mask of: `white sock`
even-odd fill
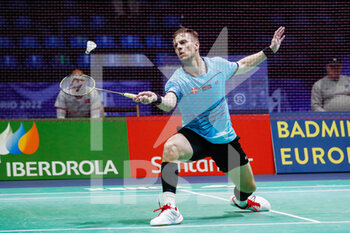
[[[163,192],[163,198],[164,204],[168,204],[169,203],[173,206],[175,206],[175,193],[169,192]]]
[[[247,200],[243,201],[238,200],[235,196],[234,200],[236,204],[243,208],[246,206],[247,206]]]

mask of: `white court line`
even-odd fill
[[[321,223],[321,222],[316,220],[299,216],[286,213],[278,211],[270,210],[271,212],[288,216],[304,220],[309,221],[315,223]],[[186,192],[198,195],[212,198],[222,200],[228,202],[230,202],[230,200],[223,198],[211,195],[204,194],[191,191],[187,190],[183,190],[181,191]]]
[[[127,193],[133,193],[136,191],[145,191],[145,189],[134,189],[132,190],[105,190],[93,191],[75,192],[62,192],[44,193],[16,193],[0,194],[0,198],[2,196],[18,196],[22,195],[24,196],[29,195],[27,196],[40,195],[62,195],[81,194],[90,194],[107,193],[105,192],[112,193],[122,193],[120,192]],[[156,191],[158,192],[162,189],[147,189],[147,191]]]
[[[320,189],[318,190],[292,190],[286,191],[282,190],[278,191],[255,191],[258,193],[267,193],[271,194],[278,193],[298,193],[315,192],[346,192],[350,191],[350,189],[345,189],[335,190],[337,189],[325,190]]]
[[[349,192],[350,190],[350,189],[325,189],[307,190],[288,190],[270,191],[260,191],[260,189],[259,189],[255,192],[260,193],[294,193],[319,192]],[[202,191],[210,192],[223,191],[232,191],[232,189],[225,189],[227,190],[221,189],[193,189],[191,190]],[[178,189],[181,190],[183,189]]]
[[[92,195],[90,196],[77,196],[59,197],[33,197],[15,198],[0,198],[0,201],[10,201],[27,200],[46,200],[55,199],[53,200],[60,199],[80,199],[84,198],[88,199],[95,198],[102,198],[115,197],[117,196],[109,195]],[[124,197],[128,197],[133,196],[138,197],[141,195],[129,195],[127,196],[122,196]],[[151,195],[147,195],[147,196],[151,196]],[[154,194],[152,195],[153,196],[154,196]]]
[[[94,231],[99,230],[97,231],[106,230],[131,230],[146,229],[150,229],[157,230],[170,228],[174,229],[183,228],[197,228],[216,227],[214,228],[221,227],[238,227],[261,226],[268,226],[291,225],[299,225],[303,224],[304,225],[315,224],[317,223],[311,222],[282,222],[278,223],[252,223],[246,224],[248,223],[240,224],[221,224],[203,225],[205,224],[197,225],[184,225],[186,224],[169,226],[155,227],[148,226],[146,227],[117,227],[95,228],[68,228],[46,229],[26,229],[20,230],[22,229],[8,230],[0,230],[1,233],[16,232],[40,232],[61,231]],[[350,224],[350,221],[329,221],[325,222],[321,222],[317,224],[320,224]]]
[[[62,193],[34,193],[16,194],[10,195],[12,194],[6,194],[0,195],[0,201],[23,200],[28,200],[63,199],[85,198],[96,197],[106,197],[123,196],[127,195],[128,197],[133,196],[139,197],[144,196],[154,196],[154,193],[150,194],[136,194],[135,191],[109,191],[107,190],[103,192],[80,192],[64,193],[67,194],[88,194],[84,196],[82,195],[72,196],[42,197],[39,195],[59,195]],[[320,192],[350,192],[350,189],[338,189],[340,190],[333,189],[328,190],[283,190],[270,192],[266,191],[258,191],[255,193],[267,193],[271,194],[278,193],[297,193]],[[191,189],[197,191],[212,191],[214,190],[202,189]],[[155,190],[151,189],[146,192],[155,191],[159,192],[161,190]],[[40,197],[25,197],[25,196],[34,196],[36,195]],[[11,196],[20,196],[24,196],[24,197],[16,197],[12,198]],[[185,191],[185,189],[178,189],[181,191]],[[105,195],[98,195],[100,194],[107,194]],[[220,191],[219,189],[214,191]],[[9,195],[11,197],[5,197]]]
[[[259,187],[259,189],[287,189],[292,188],[290,189],[301,188],[326,188],[324,187],[328,188],[341,187],[350,187],[350,185],[315,185],[313,186],[289,186],[273,187]]]
[[[291,217],[292,217],[304,220],[309,221],[316,223],[320,223],[322,222],[312,219],[303,217],[287,213],[273,210],[270,210],[271,212],[279,214],[284,215]]]
[[[0,198],[0,202],[3,201],[9,201],[28,200],[41,200],[60,199],[71,199],[94,198],[111,198],[120,197],[124,198],[135,197],[149,197],[149,196],[153,197],[156,195],[154,194],[138,194],[116,195],[114,194],[113,196],[112,194],[108,195],[97,195],[93,193],[88,194],[90,195],[82,196],[78,196],[56,197],[25,197],[5,198]]]
[[[131,195],[130,193],[132,192],[112,192],[112,191],[108,193],[104,193],[105,195],[98,195],[103,193],[85,192],[86,195],[67,196],[47,197],[12,197],[0,197],[0,202],[3,201],[7,201],[28,200],[40,200],[61,199],[74,199],[85,198],[114,197],[120,197],[118,196],[127,197],[133,197],[152,196],[157,195],[153,193],[149,194],[137,194],[133,191]],[[258,194],[263,193],[273,194],[276,193],[297,193],[318,192],[350,192],[350,189],[343,189],[341,190],[311,190],[301,191],[303,190],[297,191],[275,191],[271,192],[265,191],[257,191]],[[210,190],[196,189],[192,189],[195,190],[204,191],[208,191]],[[189,190],[179,189],[179,191],[187,191]],[[146,192],[150,191],[152,190],[146,190],[148,191]],[[201,195],[205,195],[207,194],[203,194]],[[215,190],[218,191],[220,190]],[[51,193],[54,194],[56,193]],[[76,193],[71,193],[74,194]]]
[[[37,193],[11,193],[1,194],[0,192],[0,197],[3,196],[13,196],[20,195],[24,196],[43,195],[57,195],[84,194],[88,194],[95,193],[93,194],[109,192],[110,193],[114,192],[117,193],[121,192],[125,193],[129,192],[133,193],[136,191],[145,191],[143,190],[151,191],[155,191],[159,192],[160,189],[148,188],[150,189],[137,189],[115,190],[108,190],[108,188],[113,188],[114,186],[110,187],[107,187],[103,190],[90,191],[78,192],[80,191],[74,192],[69,192]],[[292,186],[270,187],[258,187],[258,192],[261,193],[261,191],[259,190],[266,189],[289,189],[312,188],[327,188],[346,187],[350,187],[350,185],[316,185],[314,186]],[[215,191],[232,188],[235,185],[228,185],[224,187],[220,185],[220,187],[216,186],[210,187],[212,185],[206,185],[208,186],[203,186],[200,188],[193,188],[190,190],[201,190],[206,191],[215,190]],[[344,189],[342,190],[301,190],[283,191],[285,190],[277,191],[273,191],[276,192],[308,192],[331,191],[350,191],[350,189]],[[178,187],[180,191],[181,188]]]
[[[36,195],[53,195],[57,194],[55,195],[68,194],[89,194],[92,192],[86,191],[84,192],[61,192],[45,193],[14,193],[0,194],[0,198],[2,196],[12,196],[23,195],[23,196],[27,195],[31,196]],[[94,192],[97,193],[99,192]]]
[[[344,187],[350,187],[350,185],[315,185],[311,186],[275,186],[271,187],[263,186],[258,186],[259,189],[291,189],[308,188],[327,188]],[[203,188],[214,188],[212,189],[221,188],[229,188],[236,187],[232,184],[228,185],[207,185],[200,187]]]

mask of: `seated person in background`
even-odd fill
[[[101,109],[102,105],[101,103],[101,99],[97,91],[93,90],[92,92],[87,95],[81,97],[77,97],[66,94],[61,90],[56,98],[55,107],[57,111],[57,118],[67,118],[82,117],[86,117],[97,118],[101,116]],[[72,73],[72,75],[80,75],[85,74],[81,70],[75,69]]]
[[[329,111],[350,111],[350,77],[348,76],[341,75],[342,69],[342,65],[341,61],[337,58],[332,58],[326,66],[327,74],[326,76],[314,83],[312,88],[311,101],[311,105],[312,111],[320,112]]]

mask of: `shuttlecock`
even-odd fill
[[[94,49],[97,47],[96,43],[92,41],[87,41],[87,47],[85,53],[88,54]]]

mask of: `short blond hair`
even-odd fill
[[[173,40],[180,34],[184,33],[188,33],[192,36],[195,41],[198,41],[198,34],[195,30],[183,27],[180,27],[173,35]]]

